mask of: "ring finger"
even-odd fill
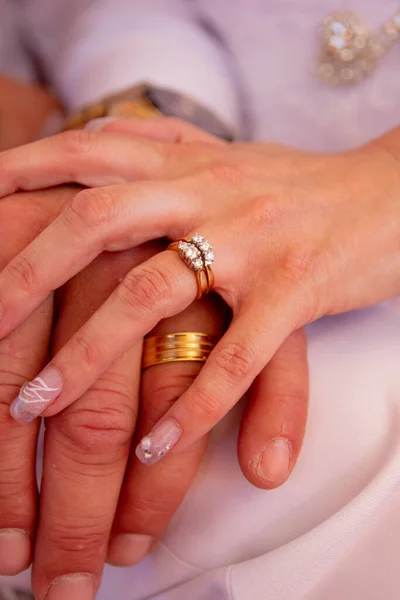
[[[66,411],[55,418],[47,420],[46,427],[43,477],[41,489],[40,517],[36,540],[33,570],[33,587],[37,597],[52,600],[68,597],[91,600],[99,584],[107,549],[109,535],[129,454],[137,414],[141,353],[141,344],[138,343],[112,364],[94,386]],[[132,265],[131,252],[118,255],[103,255],[70,283],[62,293],[58,321],[54,337],[55,346],[62,345],[109,294],[120,279]],[[134,255],[139,259],[139,248]]]
[[[149,551],[162,536],[176,510],[183,499],[196,473],[207,442],[206,436],[184,452],[148,469],[138,461],[133,451],[126,475],[113,528],[113,536],[110,544],[108,558],[109,562],[122,566],[135,564]],[[201,369],[201,362],[174,362],[155,365],[144,370],[142,377],[139,424],[135,432],[135,437],[137,442],[173,404],[190,385]],[[197,331],[211,335],[220,334],[226,326],[227,308],[215,297],[192,304],[187,310],[175,317],[163,321],[153,330],[152,335],[162,336],[166,333],[185,331]]]

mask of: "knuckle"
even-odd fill
[[[22,284],[23,288],[27,290],[33,290],[37,284],[38,279],[36,269],[31,261],[27,257],[22,254],[20,254],[8,265],[7,270],[12,279],[17,281],[20,284]]]
[[[62,154],[69,154],[86,155],[91,154],[95,146],[97,138],[96,133],[85,129],[78,129],[60,133],[52,139],[56,146],[55,150]]]
[[[259,178],[258,171],[256,168],[245,161],[241,162],[237,160],[217,164],[208,168],[209,174],[213,180],[225,185],[234,186],[239,186],[257,178]]]
[[[118,202],[113,193],[108,188],[99,188],[93,189],[89,188],[80,192],[75,196],[66,212],[64,214],[66,220],[76,225],[98,229],[113,222],[118,217]]]
[[[238,342],[230,342],[224,344],[217,350],[212,358],[213,362],[218,369],[219,373],[223,373],[224,377],[233,382],[239,382],[243,379],[248,379],[254,368],[256,357],[256,353],[252,348],[251,344]]]
[[[324,261],[313,253],[309,248],[304,249],[297,247],[288,251],[283,258],[280,269],[282,278],[289,286],[298,289],[308,289],[311,284],[317,285],[322,283],[327,276],[326,269],[324,266]]]
[[[276,194],[265,194],[252,198],[248,205],[248,225],[251,227],[262,227],[280,224],[287,212],[287,206],[283,200]]]
[[[106,532],[109,524],[104,516],[103,522],[98,518],[86,516],[84,518],[80,517],[72,522],[68,519],[64,521],[54,520],[48,531],[46,540],[48,545],[49,551],[53,550],[58,553],[73,554],[71,555],[84,553],[86,561],[91,556],[99,557],[99,550],[103,549],[106,543]]]
[[[19,439],[11,439],[7,436],[3,443],[12,443],[13,450],[17,450],[12,457],[10,451],[0,458],[0,502],[4,504],[6,502],[10,503],[13,498],[17,499],[17,504],[21,502],[21,497],[24,496],[32,497],[32,491],[33,477],[28,470],[28,466],[21,452],[18,452],[16,445]]]
[[[121,284],[117,290],[119,300],[131,310],[133,308],[143,314],[148,314],[150,311],[159,315],[162,313],[164,307],[173,296],[172,284],[161,268],[154,267],[144,267],[133,270],[126,275]]]
[[[15,397],[18,387],[13,385],[5,386],[2,384],[2,390],[0,394],[0,442],[10,441],[15,436],[19,439],[23,438],[23,433],[17,428],[12,426],[13,424],[9,409],[11,396]]]
[[[195,376],[183,373],[165,374],[162,378],[154,376],[149,373],[144,375],[144,381],[142,381],[142,402],[146,407],[146,411],[150,416],[151,420],[158,421],[175,402],[190,386],[193,382]]]
[[[226,411],[222,396],[215,391],[197,389],[193,394],[190,410],[193,415],[193,422],[206,424],[212,424],[221,419],[225,415]]]
[[[82,407],[66,411],[59,416],[52,419],[54,425],[57,429],[58,435],[62,437],[65,445],[71,450],[81,456],[81,460],[89,457],[92,464],[94,457],[98,457],[98,461],[104,464],[111,464],[117,460],[119,456],[129,448],[136,418],[136,413],[133,399],[120,391],[107,391],[104,399],[104,392],[93,388],[87,393],[86,398],[90,403],[90,407]],[[90,402],[92,396],[94,402]],[[107,405],[103,402],[107,399]]]
[[[152,495],[141,495],[140,492],[133,494],[129,506],[130,506],[129,510],[131,515],[135,514],[136,519],[140,520],[141,527],[147,528],[146,526],[152,530],[157,529],[157,519],[164,521],[174,512],[177,507],[177,501],[175,489],[164,487],[162,494]]]
[[[0,378],[3,374],[6,379],[6,383],[12,383],[16,385],[20,382],[21,386],[31,375],[30,370],[35,354],[36,348],[33,340],[29,339],[20,340],[18,336],[11,335],[0,341]],[[12,382],[8,381],[11,377]],[[10,368],[12,365],[12,371]],[[2,381],[0,380],[1,386]]]
[[[101,363],[103,358],[103,353],[97,343],[91,339],[85,334],[81,332],[77,332],[71,341],[72,346],[71,351],[73,355],[79,357],[79,361],[87,368],[90,368]]]

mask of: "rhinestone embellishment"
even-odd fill
[[[156,461],[161,458],[173,447],[169,444],[165,444],[163,448],[157,447],[153,444],[153,440],[151,436],[145,436],[141,441],[139,445],[141,450],[141,454],[142,460],[150,463]]]
[[[195,271],[200,271],[211,265],[214,261],[215,257],[213,249],[210,243],[198,234],[194,234],[188,241],[180,241],[178,246],[181,258],[182,258],[188,267]]]
[[[395,14],[392,19],[386,22],[378,32],[371,32],[360,16],[352,12],[343,11],[332,14],[324,19],[321,40],[321,49],[316,71],[318,76],[328,85],[353,84],[361,81],[374,70],[377,64],[386,54],[400,36],[400,12]]]

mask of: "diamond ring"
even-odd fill
[[[172,250],[178,252],[180,257],[187,266],[195,272],[198,286],[198,293],[196,299],[199,299],[213,290],[214,284],[214,275],[211,266],[215,259],[214,251],[210,243],[202,236],[196,233],[191,237],[182,239],[172,243],[168,246],[168,250]]]

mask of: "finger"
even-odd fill
[[[118,118],[106,118],[100,119],[96,119],[88,123],[87,128],[92,131],[100,131],[112,133],[130,134],[139,137],[144,137],[156,141],[168,143],[186,143],[194,141],[199,141],[208,142],[221,145],[225,143],[222,140],[193,125],[174,117],[156,117],[152,119],[144,119],[133,117],[124,119]]]
[[[282,343],[296,327],[299,299],[289,299],[282,289],[273,290],[272,285],[268,290],[268,302],[246,307],[233,321],[228,331],[210,355],[202,371],[187,392],[183,394],[146,437],[150,438],[151,445],[146,457],[141,454],[140,458],[146,464],[153,464],[160,456],[164,456],[173,448],[173,455],[184,450],[197,441],[215,426],[246,392],[256,377],[270,360]]]
[[[199,210],[200,200],[193,195],[190,203],[182,202],[186,195],[184,189],[176,184],[151,184],[141,183],[134,186],[116,186],[79,192],[61,215],[43,231],[19,254],[7,266],[0,275],[0,337],[6,335],[21,322],[46,298],[49,293],[62,285],[91,262],[104,250],[120,250],[133,247],[151,239],[157,239],[165,236],[174,239],[179,229],[192,222]]]
[[[19,328],[4,340],[0,341],[0,444],[1,448],[0,459],[0,575],[13,575],[26,569],[31,562],[32,542],[35,532],[37,501],[37,494],[35,470],[37,441],[39,422],[32,424],[27,428],[23,428],[10,418],[9,407],[22,383],[43,366],[47,357],[47,349],[49,341],[52,316],[52,303],[50,298]]]
[[[199,167],[210,159],[210,153],[189,152],[184,146],[153,141],[117,133],[91,132],[85,129],[70,131],[4,152],[0,156],[0,198],[20,190],[34,190],[73,182],[89,187],[95,187],[140,180],[157,179],[168,180],[183,176],[195,167]],[[217,144],[211,143],[210,152]]]
[[[37,501],[37,492],[35,470],[37,437],[39,422],[23,429],[10,418],[9,406],[24,380],[29,379],[43,366],[47,358],[52,318],[52,299],[50,298],[37,309],[24,324],[6,338],[0,341],[0,552],[0,575],[13,575],[27,568],[31,560],[32,542],[35,532]],[[28,200],[23,194],[4,201],[0,207],[0,268],[34,237],[36,231],[42,227],[66,192],[60,190],[60,196],[54,197],[54,203],[47,208],[45,194]]]
[[[114,362],[93,387],[66,411],[54,419],[47,420],[43,479],[41,491],[40,522],[36,540],[33,579],[34,590],[37,598],[91,598],[99,583],[107,551],[109,535],[129,454],[137,414],[141,352],[140,342]],[[62,295],[59,318],[54,337],[56,346],[60,347],[79,327],[108,295],[132,265],[131,252],[121,255],[103,255],[87,270],[72,281]]]
[[[126,475],[113,528],[108,555],[108,561],[119,566],[133,565],[143,558],[155,545],[167,528],[173,515],[183,499],[193,480],[204,452],[207,441],[207,435],[185,452],[162,461],[152,469],[148,469],[137,460],[133,452]],[[136,442],[144,435],[187,389],[200,371],[202,363],[180,363],[158,364],[145,370],[142,376],[139,423],[135,433]],[[151,335],[162,335],[166,333],[182,331],[199,331],[213,335],[220,334],[225,326],[226,306],[214,299],[195,303],[184,312],[173,318],[161,322]]]
[[[193,272],[186,267],[175,252],[167,251],[159,254],[129,272],[122,282],[99,309],[56,355],[49,365],[29,384],[25,386],[11,407],[13,418],[26,424],[42,413],[46,416],[52,416],[76,400],[90,387],[112,362],[147,334],[160,320],[181,312],[191,304],[197,295],[197,283]],[[31,395],[36,395],[36,402],[31,402]]]
[[[242,421],[238,445],[239,460],[243,473],[252,484],[263,489],[269,489],[277,487],[286,481],[295,466],[302,444],[306,426],[308,402],[308,369],[306,336],[303,328],[291,334],[282,345],[268,364],[256,379],[249,393],[249,403]]]

